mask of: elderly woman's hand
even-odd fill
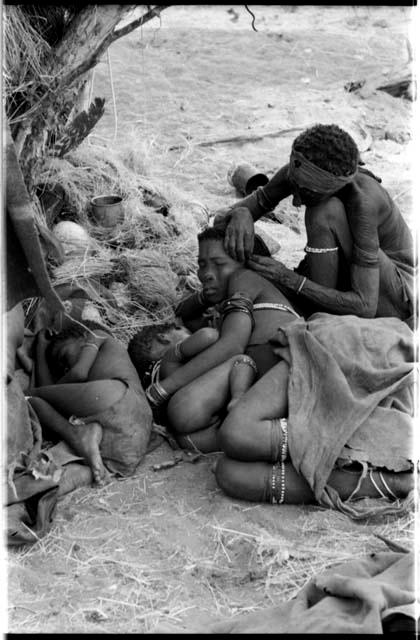
[[[289,281],[289,273],[294,273],[281,262],[273,258],[254,255],[252,255],[248,262],[248,266],[262,276],[269,280],[273,281],[274,284],[290,286]]]
[[[217,213],[213,223],[214,227],[224,230],[225,234],[224,247],[231,257],[240,262],[244,262],[249,258],[252,253],[254,244],[254,222],[251,213],[246,207],[240,206],[234,207],[227,210],[221,210]]]

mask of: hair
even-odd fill
[[[211,227],[207,227],[199,233],[197,237],[199,242],[215,240],[216,241],[223,241],[225,236],[224,231],[217,228]],[[266,244],[258,234],[255,234],[254,238],[254,242],[253,253],[257,255],[264,256],[270,256],[271,254]]]
[[[359,159],[359,152],[356,143],[350,135],[336,125],[326,125],[318,124],[307,129],[298,136],[296,138],[293,143],[293,149],[303,154],[305,158],[320,168],[325,170],[336,176],[344,176],[351,175],[356,170]]]
[[[127,349],[128,354],[140,378],[142,385],[144,385],[145,377],[151,366],[155,361],[150,356],[150,349],[153,341],[158,334],[167,332],[178,327],[174,322],[149,325],[144,326],[140,331],[133,335],[128,344]]]
[[[197,237],[199,244],[204,241],[224,241],[225,233],[221,229],[213,227],[207,227],[199,233],[198,233]]]

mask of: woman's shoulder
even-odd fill
[[[231,275],[229,279],[228,292],[230,296],[236,293],[243,293],[253,300],[260,290],[262,278],[255,272],[247,268],[243,267]]]

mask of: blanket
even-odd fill
[[[414,379],[414,342],[413,333],[407,324],[396,318],[363,319],[355,316],[335,316],[324,313],[316,313],[307,320],[299,319],[282,330],[289,350],[290,372],[288,392],[289,402],[289,449],[292,462],[297,471],[306,479],[319,503],[329,506],[337,499],[336,492],[326,484],[337,460],[367,462],[371,465],[397,471],[411,470],[414,456],[413,445]]]
[[[414,581],[414,553],[381,552],[374,553],[327,570],[314,577],[305,585],[294,599],[253,613],[240,615],[221,622],[205,623],[200,627],[181,629],[191,633],[252,633],[256,635],[268,633],[325,634],[381,634],[396,630],[396,622],[413,637],[418,614]],[[167,625],[160,625],[155,632],[168,632],[179,633],[180,629]]]

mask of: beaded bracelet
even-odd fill
[[[282,462],[286,460],[287,456],[288,435],[287,426],[287,421],[284,417],[280,419],[280,424],[283,438],[282,439],[281,456],[281,460]]]
[[[272,504],[280,504],[284,502],[285,494],[285,467],[284,462],[280,462],[273,465],[272,469],[271,486],[272,500]],[[277,498],[278,492],[278,486],[280,483],[280,494]]]
[[[233,364],[233,367],[237,366],[243,363],[248,365],[253,369],[256,374],[258,374],[258,369],[256,364],[252,358],[250,356],[246,355],[242,355],[237,358]]]
[[[307,279],[305,276],[304,276],[299,286],[296,291],[296,293],[300,293]]]

